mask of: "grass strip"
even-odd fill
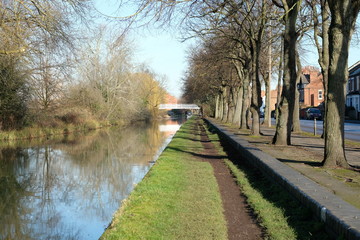
[[[222,206],[221,198],[211,164],[199,161],[196,157],[203,149],[199,140],[199,136],[193,135],[194,120],[188,120],[181,128],[146,176],[136,187],[120,209],[115,215],[113,222],[100,239],[227,239],[227,228]]]
[[[280,240],[299,239],[330,239],[326,233],[323,224],[313,218],[311,211],[305,208],[287,192],[279,186],[271,182],[257,170],[246,165],[238,159],[236,164],[234,159],[225,159],[225,162],[236,179],[237,182],[246,198],[248,203],[256,215],[261,225],[265,228],[268,239]],[[227,156],[228,146],[224,149],[222,145],[222,141],[219,137],[217,133],[210,130],[206,127],[209,138],[213,143],[221,155]]]

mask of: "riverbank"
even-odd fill
[[[321,224],[313,220],[310,211],[304,211],[303,207],[279,187],[272,185],[257,171],[235,162],[237,153],[223,152],[218,135],[207,132],[208,140],[202,139],[196,121],[192,119],[182,126],[168,146],[144,179],[134,190],[115,215],[112,223],[103,235],[101,239],[226,239],[230,238],[228,233],[226,219],[224,212],[226,197],[220,194],[219,187],[214,176],[214,171],[209,161],[200,161],[198,157],[204,158],[204,152],[212,152],[210,158],[215,159],[227,164],[236,178],[241,190],[242,194],[246,195],[248,207],[243,210],[256,221],[258,226],[261,230],[261,236],[256,236],[254,231],[247,228],[248,232],[238,239],[327,239]],[[204,142],[212,143],[212,149],[204,149]],[[215,156],[213,151],[217,152]]]
[[[53,127],[49,126],[34,126],[26,127],[20,130],[16,130],[0,131],[0,141],[6,141],[8,142],[20,140],[27,140],[37,138],[41,138],[45,137],[48,138],[52,136],[61,135],[65,135],[76,132],[84,132],[114,125],[118,125],[120,126],[124,124],[124,123],[120,121],[116,123],[111,124],[106,121],[102,121],[90,120],[82,123],[72,124],[73,123],[67,124],[65,123],[57,124]]]
[[[131,121],[127,120],[121,120],[109,122],[110,121],[101,121],[93,119],[89,119],[81,121],[61,121],[59,120],[55,122],[51,121],[45,125],[47,126],[41,125],[41,126],[36,124],[32,126],[25,127],[19,130],[10,130],[4,131],[0,130],[0,141],[7,142],[12,142],[25,140],[29,140],[37,138],[50,138],[56,136],[61,136],[68,135],[74,133],[82,132],[82,133],[106,127],[116,126],[121,127],[127,126],[135,123],[142,122],[154,121],[171,119],[166,117],[160,117],[150,120],[140,119]]]

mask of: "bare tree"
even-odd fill
[[[360,8],[360,1],[346,0],[342,1],[328,0],[329,7],[331,14],[331,22],[329,28],[329,55],[328,82],[328,89],[326,99],[326,104],[325,113],[326,117],[325,132],[325,151],[323,164],[327,167],[349,167],[345,157],[344,140],[345,97],[346,85],[348,78],[348,56],[350,43],[356,21]]]
[[[32,94],[33,98],[44,108],[48,108],[49,104],[54,100],[55,93],[60,86],[59,81],[61,78],[54,76],[65,75],[58,72],[66,65],[59,66],[59,62],[68,58],[58,53],[66,53],[65,56],[73,51],[66,51],[73,46],[74,38],[73,21],[83,17],[87,6],[87,0],[58,0],[52,1],[30,0],[14,0],[12,1],[0,1],[0,55],[7,56],[18,60],[12,62],[18,66],[12,66],[8,65],[9,69],[16,69],[18,75],[26,76],[25,84]],[[9,82],[11,78],[6,78],[7,83],[3,86],[9,86]],[[9,92],[14,91],[10,88],[3,90]],[[18,67],[20,63],[21,67]]]
[[[293,118],[295,89],[296,87],[296,45],[297,39],[296,22],[299,10],[301,6],[301,0],[282,0],[280,4],[277,0],[273,0],[273,3],[280,8],[284,10],[283,19],[285,27],[284,34],[284,60],[283,83],[282,93],[280,102],[278,108],[279,115],[275,117],[278,117],[275,135],[272,142],[277,145],[291,145],[291,133]]]

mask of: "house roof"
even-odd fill
[[[308,74],[301,74],[300,81],[302,84],[309,84],[310,83],[309,79],[310,81],[310,75]]]
[[[355,76],[360,74],[360,66],[359,64],[358,68],[352,69],[354,70],[349,72],[349,76]]]
[[[353,75],[353,72],[357,71],[360,67],[360,61],[357,61],[357,62],[348,68],[349,74],[349,75]]]

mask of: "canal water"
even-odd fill
[[[112,128],[89,132],[85,135],[69,136],[61,139],[35,143],[25,142],[18,146],[0,146],[0,239],[82,239],[90,240],[99,238],[111,221],[113,214],[121,206],[121,201],[127,197],[134,187],[144,176],[182,122],[182,120],[167,120],[167,121],[136,125],[124,128]]]

